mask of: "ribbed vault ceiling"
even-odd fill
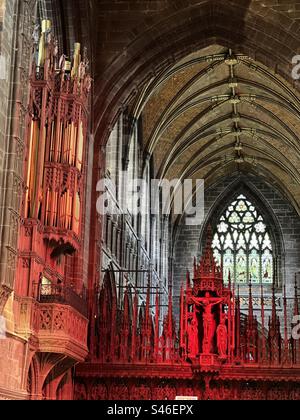
[[[214,45],[189,56],[150,82],[140,98],[134,112],[136,117],[142,116],[144,147],[147,152],[153,155],[157,176],[171,179],[176,178],[204,178],[207,186],[225,176],[234,172],[246,174],[255,173],[275,184],[287,195],[299,211],[300,195],[300,144],[298,136],[300,129],[300,101],[295,91],[282,78],[238,51],[231,51],[220,46]]]

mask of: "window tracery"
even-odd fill
[[[216,261],[223,267],[224,282],[228,282],[229,272],[231,275],[231,280],[244,285],[250,281],[254,284],[271,284],[273,281],[273,250],[271,238],[268,227],[259,211],[246,196],[242,194],[230,204],[222,215],[216,227],[212,245]]]

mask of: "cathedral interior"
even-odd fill
[[[174,400],[182,397],[201,400],[300,400],[300,157],[300,0],[0,0],[0,400]],[[164,187],[169,184],[169,203],[165,202]],[[153,180],[160,186],[155,191]]]

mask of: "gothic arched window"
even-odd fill
[[[239,195],[228,207],[221,217],[217,225],[212,244],[214,255],[216,260],[223,269],[224,281],[228,282],[229,273],[231,273],[231,279],[237,283],[247,283],[251,280],[253,284],[271,284],[273,281],[273,251],[271,239],[267,225],[262,216],[254,205],[243,195]]]

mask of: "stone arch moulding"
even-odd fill
[[[106,293],[110,303],[112,303],[114,299],[115,299],[117,298],[117,294],[116,283],[113,264],[111,262],[104,273],[103,279],[100,285],[100,289],[105,290],[105,294]]]
[[[285,247],[282,229],[279,221],[272,208],[263,195],[251,181],[247,180],[242,176],[234,181],[219,195],[210,208],[207,214],[200,230],[198,255],[202,255],[203,246],[208,225],[215,226],[222,214],[233,199],[244,193],[249,199],[260,211],[265,221],[267,221],[270,230],[272,242],[274,249],[275,271],[277,275],[277,286],[279,290],[286,283],[285,262]]]
[[[37,359],[35,355],[33,355],[31,362],[28,369],[27,376],[27,391],[30,396],[31,399],[34,399],[39,398],[40,394],[39,383],[40,373],[39,364]]]
[[[102,270],[102,277],[101,275],[99,286],[100,290],[103,289],[109,290],[109,292],[112,298],[116,298],[117,296],[117,282],[115,269],[116,269],[112,260],[108,260],[106,264],[103,265]]]

